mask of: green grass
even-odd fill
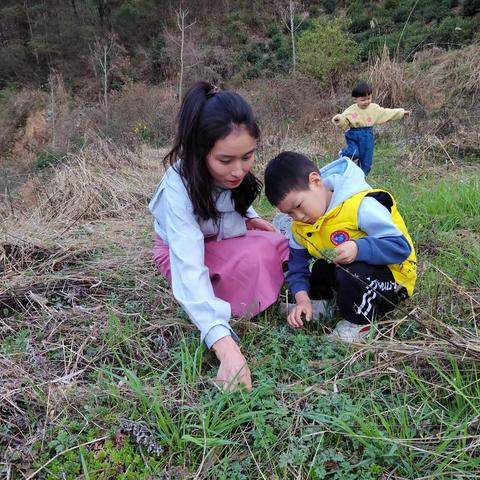
[[[84,429],[79,419],[66,421],[49,433],[54,438],[46,445],[37,466],[53,455],[111,432],[111,440],[99,442],[95,449],[88,445],[66,453],[46,467],[46,478],[57,478],[65,471],[67,479],[89,474],[93,478],[144,478],[176,466],[181,473],[179,478],[193,477],[203,465],[208,464],[208,478],[275,478],[288,479],[300,474],[303,478],[378,478],[393,470],[405,478],[415,478],[421,474],[434,474],[436,479],[479,472],[479,460],[474,450],[467,450],[468,438],[477,433],[480,397],[480,373],[476,364],[466,366],[454,359],[442,363],[432,358],[421,367],[397,366],[395,376],[390,371],[367,378],[358,374],[375,366],[376,356],[363,356],[347,364],[343,360],[353,353],[346,346],[325,343],[312,326],[308,331],[292,332],[267,313],[260,321],[262,334],[246,333],[245,350],[251,361],[256,389],[250,394],[241,392],[230,394],[220,392],[207,381],[215,375],[215,366],[201,361],[200,349],[193,339],[182,338],[170,354],[171,366],[163,372],[147,368],[140,374],[114,364],[97,372],[101,383],[91,385],[92,392],[100,387],[101,394],[88,399],[93,411],[83,413],[84,418],[94,414],[90,421],[105,427]],[[157,456],[147,452],[148,442],[143,444],[128,434],[119,440],[115,432],[126,418],[138,425],[162,450]],[[339,376],[336,388],[329,381]],[[433,380],[438,387],[431,388]]]
[[[395,343],[361,350],[325,341],[326,326],[314,321],[301,330],[289,329],[275,306],[256,318],[254,323],[241,322],[234,325],[252,372],[254,392],[221,393],[213,383],[219,363],[199,342],[196,330],[179,326],[160,327],[149,305],[166,285],[154,276],[138,296],[133,273],[127,269],[103,274],[108,285],[119,287],[107,296],[104,323],[93,332],[95,338],[82,351],[60,323],[42,356],[43,361],[56,365],[81,361],[86,373],[66,386],[33,381],[35,368],[31,351],[50,337],[13,318],[9,334],[0,339],[0,354],[12,362],[31,357],[23,407],[31,433],[46,428],[42,436],[32,436],[32,469],[41,468],[40,479],[139,479],[160,478],[259,479],[286,479],[477,478],[480,474],[480,461],[476,444],[480,430],[480,372],[477,358],[434,335],[448,335],[440,324],[427,328],[408,318],[395,329]],[[480,195],[478,171],[469,169],[438,173],[437,167],[413,174],[397,164],[399,150],[390,144],[379,144],[371,182],[394,192],[419,254],[421,273],[414,298],[403,305],[408,312],[420,308],[466,335],[474,331],[474,302],[480,287],[479,215]],[[0,426],[0,439],[13,437],[20,432],[12,420]],[[270,216],[275,212],[263,196],[255,206],[261,215]],[[403,313],[397,312],[387,317],[402,322]],[[172,310],[172,324],[179,313]],[[410,345],[414,351],[399,353]]]
[[[263,217],[270,218],[272,217],[278,212],[275,207],[272,206],[268,201],[264,193],[262,192],[261,196],[255,201],[254,206],[255,209],[259,215]]]

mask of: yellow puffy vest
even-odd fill
[[[317,258],[323,258],[321,249],[331,249],[348,240],[354,240],[366,236],[366,233],[359,229],[358,222],[358,209],[362,200],[366,195],[377,192],[387,194],[391,200],[391,213],[393,222],[405,236],[411,247],[411,254],[406,260],[399,264],[392,264],[388,265],[397,284],[404,286],[410,297],[413,293],[416,280],[416,256],[413,244],[403,219],[397,209],[394,197],[387,191],[376,189],[370,189],[358,193],[349,198],[318,219],[314,224],[310,224],[294,221],[292,225],[292,232],[296,241],[307,249],[311,256]]]

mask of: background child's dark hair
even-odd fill
[[[274,206],[278,205],[286,196],[290,192],[296,190],[307,190],[309,187],[309,173],[314,172],[320,173],[319,170],[315,164],[304,155],[294,152],[286,151],[281,153],[267,164],[265,172],[265,193],[268,200]]]
[[[364,82],[360,82],[353,88],[352,92],[352,96],[353,98],[364,97],[369,95],[372,94],[372,89],[370,85],[368,83]]]
[[[178,115],[176,136],[173,147],[164,159],[164,165],[175,165],[180,158],[179,172],[185,180],[194,211],[198,215],[203,219],[219,219],[219,213],[216,208],[213,196],[214,182],[207,168],[206,157],[217,141],[226,137],[238,126],[243,126],[252,137],[259,139],[260,131],[251,107],[239,94],[229,91],[220,91],[211,83],[202,81],[196,83],[189,89],[184,98]],[[249,172],[238,187],[232,190],[232,194],[236,211],[243,215],[256,197],[261,193],[262,182]]]

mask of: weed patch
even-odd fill
[[[13,221],[3,244],[2,295],[24,292],[20,301],[5,305],[0,323],[0,384],[1,408],[0,447],[5,474],[13,471],[48,479],[80,477],[106,479],[189,478],[242,479],[259,478],[360,479],[432,477],[436,478],[477,477],[480,471],[477,442],[480,393],[478,328],[480,279],[478,240],[478,170],[474,164],[446,171],[431,163],[420,170],[405,160],[405,146],[384,139],[378,145],[371,183],[394,192],[417,248],[420,275],[415,295],[394,313],[379,319],[367,344],[352,346],[327,341],[325,335],[335,323],[310,322],[303,330],[290,330],[276,305],[252,321],[239,320],[234,323],[252,372],[254,392],[222,393],[213,383],[219,363],[198,341],[198,335],[172,299],[170,287],[156,275],[151,256],[150,220],[134,199],[118,194],[118,211],[109,214],[103,202],[95,203],[96,214],[82,215],[83,209],[75,206],[75,223],[50,210],[46,229]],[[271,217],[275,212],[263,196],[255,206],[260,214]],[[122,205],[128,205],[137,218],[121,219]],[[103,152],[119,169],[130,167]],[[78,289],[80,279],[89,283]]]

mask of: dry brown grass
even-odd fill
[[[111,141],[97,139],[76,154],[70,154],[62,165],[35,178],[32,187],[32,193],[37,199],[36,205],[30,205],[28,211],[29,222],[38,225],[44,224],[56,219],[68,223],[105,218],[128,218],[136,216],[138,211],[145,208],[149,198],[163,171],[161,151],[145,149],[135,152],[124,147],[114,145]],[[22,216],[22,207],[14,204],[14,209],[18,216]]]
[[[26,336],[26,347],[22,354],[13,356],[0,351],[0,422],[9,426],[10,437],[2,440],[5,449],[1,460],[28,462],[34,458],[33,441],[46,442],[47,428],[72,411],[76,412],[91,390],[88,380],[89,373],[112,356],[109,321],[112,314],[133,322],[142,322],[142,336],[150,341],[149,361],[161,367],[171,334],[166,330],[169,325],[181,324],[190,327],[184,320],[176,318],[176,307],[170,292],[156,274],[152,259],[153,234],[151,220],[146,205],[161,174],[160,152],[146,150],[133,152],[104,141],[98,140],[55,171],[50,178],[44,175],[36,184],[37,204],[24,211],[17,204],[14,213],[3,219],[0,236],[0,336],[7,346],[9,337]],[[142,304],[141,310],[132,306]],[[110,300],[115,295],[115,306]]]
[[[408,79],[411,89],[415,94],[417,100],[430,115],[445,107],[449,109],[462,108],[472,109],[479,104],[476,94],[480,91],[480,44],[474,44],[463,49],[449,52],[440,53],[436,50],[431,50],[429,55],[425,54],[416,58],[408,71]]]
[[[386,107],[399,107],[405,99],[405,90],[406,86],[403,67],[395,58],[391,58],[389,50],[385,43],[383,50],[382,55],[374,60],[370,60],[368,72],[370,82],[373,88],[375,97],[375,102]]]
[[[342,132],[333,125],[330,121],[334,114],[348,106],[349,96],[339,95],[336,87],[322,85],[316,80],[298,73],[294,76],[279,76],[272,79],[263,79],[250,82],[241,92],[250,102],[259,120],[262,131],[262,141],[263,149],[260,153],[262,163],[283,150],[297,150],[315,157],[334,156],[343,142]],[[342,84],[345,88],[349,88],[356,73],[354,71],[342,78]]]
[[[172,86],[150,86],[143,83],[133,83],[126,86],[121,90],[112,93],[110,101],[110,118],[107,130],[109,136],[121,143],[130,145],[139,141],[139,137],[135,134],[134,129],[140,125],[145,126],[149,136],[148,141],[159,144],[168,143],[174,135],[175,116],[179,106],[179,102],[176,96],[176,89]],[[103,132],[105,128],[104,112],[97,110],[93,118],[99,132]]]
[[[464,86],[466,90],[474,95],[478,95],[480,92],[480,45],[476,45],[469,48],[465,56],[464,63],[466,70],[466,81]]]

